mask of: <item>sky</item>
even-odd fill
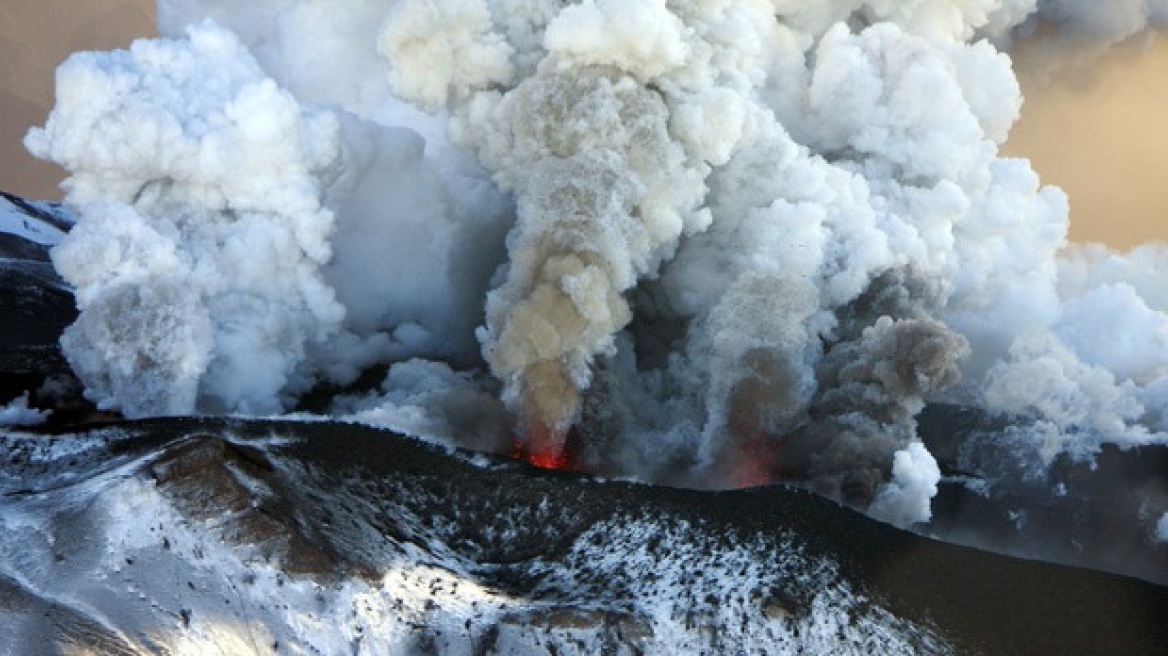
[[[1026,101],[1021,120],[1014,128],[1005,150],[1011,155],[1030,157],[1045,182],[1066,188],[1071,198],[1071,239],[1103,242],[1122,249],[1150,240],[1168,240],[1168,199],[1160,179],[1168,169],[1168,122],[1163,119],[1163,108],[1168,105],[1168,43],[1162,37],[1146,47],[1119,49],[1106,57],[1091,70],[1069,72],[1046,84],[1022,76]],[[61,170],[28,156],[21,142],[28,128],[42,123],[52,103],[53,69],[71,52],[88,49],[105,50],[124,47],[135,37],[154,35],[154,3],[149,0],[4,0],[0,14],[0,189],[33,198],[60,199]]]
[[[1006,152],[1031,158],[1045,182],[1063,187],[1070,195],[1072,237],[1080,240],[1101,241],[1123,249],[1150,239],[1168,240],[1168,194],[1164,193],[1165,176],[1168,171],[1168,124],[1163,109],[1168,106],[1168,40],[1161,36],[1146,46],[1115,49],[1094,66],[1094,70],[1070,72],[1043,86],[1023,73],[1021,80],[1026,98],[1021,119],[1013,128]]]
[[[54,71],[57,65],[71,53],[80,50],[106,50],[126,47],[135,38],[155,33],[154,4],[151,0],[5,0],[0,6],[0,189],[32,198],[59,200],[61,193],[56,187],[65,174],[58,167],[40,161],[27,154],[21,142],[29,127],[42,124],[52,104]]]

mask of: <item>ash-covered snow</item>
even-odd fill
[[[805,492],[778,487],[734,492],[696,492],[538,472],[501,459],[446,452],[389,433],[341,424],[165,419],[58,437],[10,434],[0,437],[0,455],[10,464],[0,479],[0,588],[14,604],[0,604],[1,654],[94,648],[105,653],[442,653],[446,654],[911,653],[1007,653],[1090,645],[1134,653],[1167,636],[1160,620],[1168,607],[1168,591],[1127,579],[998,557],[911,536]]]
[[[63,329],[77,318],[72,292],[50,263],[50,249],[60,241],[73,222],[72,214],[60,205],[26,200],[0,191],[0,341],[0,425],[38,423],[47,413],[27,407],[40,401],[33,395],[49,376],[67,376],[68,366],[62,357],[57,342]]]
[[[476,499],[451,481],[438,481],[414,467],[384,479],[278,457],[280,441],[247,439],[237,443],[264,455],[235,460],[199,430],[113,465],[102,451],[122,440],[142,440],[142,431],[96,438],[56,437],[45,451],[45,438],[5,436],[4,456],[25,455],[17,469],[48,467],[57,471],[4,484],[6,499],[0,506],[0,585],[37,600],[25,608],[0,607],[0,624],[9,638],[0,653],[17,654],[50,646],[63,650],[86,647],[85,639],[133,652],[227,653],[542,653],[691,653],[731,649],[754,653],[807,650],[817,653],[948,653],[948,645],[931,627],[899,618],[852,587],[829,556],[803,553],[798,535],[787,530],[742,538],[707,530],[680,517],[631,504],[627,515],[602,508],[591,517],[555,500],[560,492],[534,483],[552,496],[517,503],[514,497]],[[41,618],[39,604],[80,619],[90,628],[78,635],[56,617]],[[323,526],[295,528],[301,512],[324,519]],[[587,493],[578,487],[601,484],[563,482],[568,494]],[[513,485],[527,485],[527,475],[511,473]],[[71,470],[80,474],[75,481],[60,475]],[[387,451],[397,438],[385,435]],[[321,505],[294,507],[310,499]],[[218,476],[230,484],[214,487]]]

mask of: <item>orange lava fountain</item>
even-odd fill
[[[553,428],[540,420],[525,422],[523,433],[515,438],[512,457],[542,469],[557,470],[571,469],[571,460],[567,443],[569,435],[569,430]]]

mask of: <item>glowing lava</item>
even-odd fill
[[[515,439],[512,457],[540,468],[552,470],[570,469],[571,460],[567,446],[569,431],[552,427],[541,421],[527,421],[521,435]]]
[[[730,450],[730,482],[733,488],[759,487],[776,482],[776,463],[778,456],[778,448],[774,441],[761,434],[755,434],[739,440]]]

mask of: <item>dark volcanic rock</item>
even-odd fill
[[[1036,464],[1037,455],[1010,438],[1011,431],[1025,430],[1027,419],[988,415],[980,410],[943,405],[928,406],[919,418],[921,436],[939,463],[945,476],[932,503],[933,519],[921,530],[941,538],[997,551],[1131,575],[1168,586],[1168,543],[1153,539],[1151,526],[1168,511],[1168,445],[1150,445],[1125,450],[1105,443],[1090,461],[1076,461],[1061,453],[1048,465]]]
[[[49,248],[70,225],[60,207],[39,203],[35,204],[0,191],[0,315],[5,319],[0,334],[0,404],[28,391],[36,391],[49,376],[69,375],[69,368],[60,352],[58,340],[64,329],[76,319],[77,313],[72,294],[49,262]]]
[[[74,436],[9,435],[1,444],[7,467],[0,479],[5,546],[0,549],[0,575],[17,580],[38,609],[66,595],[75,608],[103,608],[102,626],[144,652],[183,648],[376,653],[872,653],[1163,653],[1168,641],[1168,589],[1130,579],[1062,566],[1017,560],[925,539],[873,521],[812,494],[779,487],[723,492],[686,491],[539,471],[505,460],[452,452],[371,428],[335,423],[288,423],[218,419],[171,419],[129,423]],[[0,609],[0,625],[23,631],[38,619],[11,604]]]
[[[73,297],[47,263],[28,261],[0,261],[0,315],[5,317],[4,329],[0,333],[0,371],[5,377],[16,376],[39,378],[70,371],[59,350],[58,340],[64,329],[76,319],[77,313]]]

